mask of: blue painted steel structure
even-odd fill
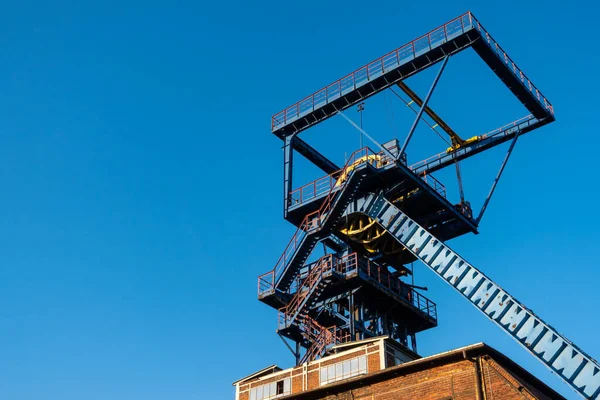
[[[321,357],[334,344],[385,334],[416,354],[416,333],[437,326],[437,306],[406,281],[412,270],[408,265],[419,259],[587,399],[597,399],[600,392],[600,365],[444,244],[447,240],[471,232],[475,232],[518,137],[555,120],[553,107],[482,26],[478,20],[469,12],[372,62],[273,116],[272,132],[284,141],[284,217],[298,227],[274,268],[258,278],[258,298],[278,310],[278,332],[299,363]],[[396,84],[406,92],[410,89],[401,81],[439,62],[441,67],[425,99],[415,101],[420,107],[402,147],[396,139],[382,145],[374,141],[378,149],[361,148],[351,155],[341,169],[298,137],[301,132],[338,113],[369,139],[368,134],[344,115],[343,111]],[[527,116],[495,130],[467,140],[460,139],[427,105],[446,64],[453,55],[470,47],[477,53],[530,112]],[[510,140],[511,144],[482,209],[475,219],[468,202],[451,203],[446,197],[445,187],[430,174]],[[411,166],[407,165],[404,153],[423,114],[433,117],[446,133],[454,134],[452,148]],[[294,150],[329,174],[294,190],[292,185]],[[323,256],[315,255],[320,243],[323,250]],[[285,340],[296,342],[294,348]]]

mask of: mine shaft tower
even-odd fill
[[[469,12],[370,63],[272,116],[271,131],[284,142],[284,218],[296,226],[296,231],[272,270],[258,277],[258,299],[278,311],[278,333],[292,352],[297,365],[324,356],[330,347],[340,343],[387,335],[410,352],[417,353],[416,333],[437,326],[436,304],[407,279],[412,273],[411,263],[419,259],[586,398],[597,398],[600,391],[600,365],[474,267],[445,245],[448,240],[469,233],[475,233],[518,138],[522,135],[555,120],[553,107],[472,14]],[[471,47],[528,110],[528,115],[490,132],[469,138],[461,138],[428,104],[444,69],[452,56]],[[460,203],[454,204],[447,199],[444,185],[432,176],[434,172],[449,167],[456,168],[460,185],[459,161],[510,141],[506,155],[481,209],[475,214],[461,192]],[[343,112],[385,89],[392,91],[417,114],[403,142],[394,139],[381,145]],[[372,142],[374,146],[357,150],[339,167],[299,137],[301,132],[333,116],[343,118]],[[448,150],[411,165],[407,163],[406,151],[417,126],[421,121],[449,138]],[[327,175],[295,189],[292,182],[294,153],[300,153]],[[421,99],[406,83],[406,79],[438,64],[438,71],[427,94]]]

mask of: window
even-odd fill
[[[320,370],[320,384],[323,385],[367,373],[366,356],[361,356],[348,360],[342,361],[342,362],[322,367]]]
[[[251,389],[250,394],[250,400],[268,400],[287,395],[291,393],[290,388],[290,378],[285,378],[285,379],[267,384],[262,385]]]
[[[412,361],[412,359],[402,352],[389,347],[386,350],[386,367],[389,367],[402,364],[406,362]]]

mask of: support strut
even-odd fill
[[[448,61],[449,57],[450,56],[446,56],[443,60],[440,68],[422,104],[404,143],[398,155],[398,160],[402,157],[405,152],[407,146],[421,118],[423,113],[427,107],[427,105],[443,71]]]
[[[521,132],[517,131],[513,140],[512,140],[506,155],[496,177],[493,183],[489,193],[484,203],[476,220],[478,225],[489,203],[504,169],[513,150],[520,133]]]

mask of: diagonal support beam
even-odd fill
[[[297,136],[293,143],[293,148],[300,154],[310,161],[327,174],[331,174],[339,170],[341,168],[335,164],[307,143],[298,137]]]
[[[489,193],[481,209],[477,218],[476,219],[477,223],[479,223],[489,203],[505,167],[513,150],[517,140],[519,136],[519,131],[517,131],[513,140],[512,140],[506,155],[496,177],[493,183]]]
[[[401,149],[398,154],[398,161],[403,156],[413,134],[432,95],[444,69],[450,56],[446,56],[443,60],[440,68],[422,104],[413,124]]]
[[[569,340],[544,321],[530,309],[513,297],[483,273],[413,220],[382,196],[371,194],[355,201],[354,209],[368,215],[392,235],[398,243],[403,246],[480,311],[506,333],[586,399],[600,399],[600,364]],[[540,249],[531,248],[533,254]]]

